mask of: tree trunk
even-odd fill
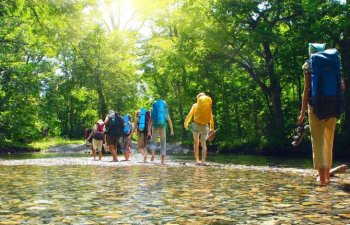
[[[96,76],[96,90],[98,94],[99,100],[99,104],[100,108],[99,110],[100,114],[100,118],[104,119],[108,112],[107,109],[107,104],[104,96],[102,84],[101,80],[99,76]]]
[[[342,41],[341,39],[339,46],[340,46],[339,52],[340,51],[341,58],[342,72],[345,83],[346,88],[345,91],[345,119],[343,124],[344,136],[343,141],[343,145],[345,148],[349,146],[350,142],[350,80],[349,76],[350,72],[350,25],[348,22],[345,28],[344,26],[343,37]],[[350,16],[349,13],[348,11],[348,16]]]
[[[223,109],[222,110],[224,115],[223,115],[222,119],[222,123],[221,125],[223,129],[221,133],[224,137],[222,138],[226,140],[233,136],[230,122],[231,122],[230,117],[231,119],[230,108],[230,99],[228,99],[228,95],[229,96],[226,92],[227,89],[225,81],[224,83],[223,81],[221,87],[222,99],[223,97],[222,105]],[[238,116],[235,110],[235,106],[238,104],[233,103],[234,110],[234,114],[238,120]],[[222,80],[224,80],[223,77]]]
[[[283,136],[283,125],[282,127],[283,121],[283,116],[281,104],[281,89],[277,75],[275,74],[274,67],[273,58],[270,47],[269,43],[265,42],[263,44],[265,55],[265,63],[267,68],[268,74],[270,81],[270,89],[269,87],[273,114],[271,118],[273,119],[272,128],[274,129],[273,133],[274,138],[276,138],[276,140],[282,140]]]
[[[186,130],[183,125],[184,123],[184,115],[183,104],[181,92],[181,86],[179,82],[176,82],[175,89],[176,97],[178,100],[178,108],[180,117],[180,121],[182,129],[182,134],[181,136],[182,140],[186,140],[187,139],[187,135]]]

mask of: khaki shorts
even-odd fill
[[[99,140],[93,139],[92,142],[93,149],[98,153],[98,152],[102,152],[102,150],[103,140]]]
[[[138,132],[138,136],[137,143],[139,149],[147,147],[146,146],[146,140],[147,142],[146,134],[143,132]]]
[[[209,126],[207,125],[201,125],[194,122],[192,122],[192,127],[193,137],[195,138],[199,138],[201,142],[202,141],[206,141],[209,131]]]
[[[106,138],[107,144],[108,146],[113,145],[117,146],[117,144],[119,141],[119,137],[117,136],[106,134]]]

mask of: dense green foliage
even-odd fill
[[[328,47],[335,47],[340,51],[343,67],[343,77],[347,80],[350,70],[350,23],[349,19],[350,5],[341,1],[321,0],[273,0],[269,1],[249,0],[174,0],[161,1],[139,0],[131,1],[138,16],[131,19],[141,21],[138,28],[121,25],[120,14],[114,19],[110,9],[107,18],[101,12],[101,1],[82,0],[78,1],[40,1],[8,0],[0,3],[0,72],[0,134],[3,140],[29,141],[40,139],[43,135],[81,137],[84,128],[90,126],[99,118],[103,118],[109,109],[131,114],[141,106],[150,107],[153,99],[161,97],[167,101],[173,121],[176,135],[174,140],[183,141],[190,140],[189,132],[183,128],[182,124],[198,93],[205,92],[213,96],[215,121],[219,132],[216,141],[221,150],[237,147],[263,148],[283,148],[289,146],[300,108],[303,80],[301,66],[308,57],[307,42],[326,42]],[[345,149],[350,139],[350,106],[346,105],[346,112],[338,123],[336,149]],[[114,9],[113,1],[102,1],[107,8]],[[347,89],[346,96],[349,103],[349,94]],[[116,0],[121,6],[124,1]],[[147,33],[140,28],[142,24]]]

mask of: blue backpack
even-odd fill
[[[161,99],[158,100],[153,103],[153,105],[151,115],[153,126],[154,127],[165,127],[166,125],[166,120],[168,116],[168,109],[167,105],[165,101]]]
[[[147,110],[145,108],[141,108],[140,110],[140,114],[138,122],[138,130],[141,131],[145,131],[146,129],[146,114]]]
[[[124,118],[124,135],[127,136],[132,132],[132,128],[131,123],[129,120],[129,115],[124,115],[123,120]]]
[[[344,102],[341,89],[340,66],[340,58],[337,49],[328,49],[317,53],[311,54],[309,61],[311,77],[311,82],[310,97],[309,102],[313,107],[313,111],[316,116],[321,119],[329,118],[334,117],[339,117],[343,110],[343,104]]]

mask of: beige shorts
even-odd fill
[[[194,122],[192,122],[192,127],[193,137],[195,138],[199,138],[201,142],[202,141],[206,141],[209,131],[209,126],[207,125],[201,125]]]
[[[98,140],[93,138],[92,142],[93,150],[95,150],[97,152],[102,152],[102,150],[103,140]]]

